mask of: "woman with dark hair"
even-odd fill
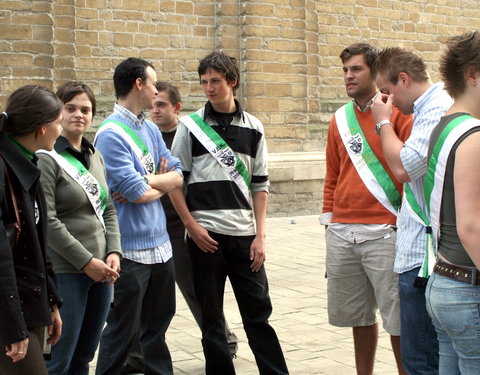
[[[439,375],[480,375],[480,222],[478,214],[480,210],[480,168],[478,162],[478,154],[480,147],[480,31],[472,31],[449,39],[446,50],[440,61],[440,70],[446,89],[454,99],[454,103],[433,131],[429,147],[430,162],[425,184],[425,195],[430,214],[433,235],[437,240],[437,260],[426,289],[427,309],[435,326],[439,343]]]
[[[0,306],[0,347],[5,347],[5,353],[0,355],[0,374],[48,375],[43,355],[48,344],[55,344],[60,337],[62,324],[58,309],[61,303],[55,284],[55,276],[49,260],[46,255],[46,205],[42,187],[39,181],[40,171],[36,166],[37,159],[35,152],[39,149],[52,149],[61,129],[61,119],[62,103],[52,91],[42,86],[28,85],[18,89],[8,98],[5,111],[0,114]],[[20,227],[18,236],[13,235],[11,241],[7,230],[15,221]]]
[[[48,250],[57,276],[58,288],[63,298],[62,316],[63,324],[63,333],[57,344],[52,347],[51,359],[46,363],[50,375],[89,375],[89,362],[93,359],[108,312],[112,295],[112,285],[119,276],[121,251],[116,212],[108,191],[104,162],[101,155],[84,136],[91,123],[96,110],[96,101],[92,91],[86,84],[71,81],[64,84],[58,89],[57,94],[64,104],[63,111],[62,132],[56,143],[53,151],[39,151],[39,167],[42,171],[41,179],[48,205]]]

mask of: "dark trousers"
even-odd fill
[[[192,265],[191,258],[189,254],[184,236],[184,226],[174,231],[169,230],[170,239],[172,246],[175,271],[175,276],[176,282],[198,326],[201,327],[201,308],[198,300],[195,294],[194,287]],[[138,336],[133,339],[131,348],[127,362],[133,368],[143,372],[144,366],[143,355],[139,344]],[[231,332],[225,320],[225,333],[229,347],[230,354],[236,353],[238,340],[235,334]]]
[[[43,340],[45,328],[43,328],[29,329],[29,342],[26,357],[19,362],[13,363],[11,358],[5,355],[5,345],[0,338],[0,374],[5,375],[49,375],[45,363],[43,353]]]
[[[225,283],[228,276],[235,295],[247,337],[261,375],[289,374],[281,347],[274,329],[269,325],[268,320],[272,311],[272,307],[268,291],[268,283],[264,266],[257,272],[252,272],[250,268],[251,262],[249,258],[251,244],[255,236],[232,236],[222,235],[209,232],[210,236],[219,242],[218,250],[214,253],[203,253],[190,238],[188,244],[193,267],[195,291],[200,303],[202,311],[202,341],[206,363],[206,375],[228,375],[235,374],[233,363],[227,344],[223,315],[223,304]]]
[[[192,263],[184,237],[183,233],[181,236],[171,237],[172,248],[175,267],[175,274],[176,282],[191,312],[200,328],[201,323],[201,306],[195,294],[193,276]],[[229,348],[231,355],[233,350],[235,353],[238,339],[230,330],[222,312],[223,319],[225,320],[225,333],[230,349]]]
[[[165,333],[175,312],[175,284],[173,258],[167,262],[148,265],[134,262],[124,258],[121,262],[121,276],[114,285],[114,300],[107,319],[107,325],[102,334],[97,364],[96,375],[118,375],[128,356],[132,340],[136,332],[140,332],[139,340],[145,360],[145,374],[152,375],[172,375],[173,371],[171,357],[165,341]]]

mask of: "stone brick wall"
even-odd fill
[[[477,0],[415,0],[411,1],[375,0],[287,0],[249,1],[229,0],[223,1],[201,0],[189,1],[159,0],[68,0],[40,1],[0,0],[0,103],[2,107],[9,92],[23,84],[34,81],[54,88],[65,80],[79,79],[88,83],[108,108],[113,100],[112,73],[117,63],[128,56],[140,56],[153,61],[160,79],[175,81],[179,86],[185,99],[186,108],[193,108],[203,101],[196,73],[198,60],[212,49],[219,48],[237,57],[241,63],[243,83],[238,95],[247,110],[257,115],[266,124],[271,152],[314,151],[322,149],[324,130],[332,111],[345,99],[338,56],[343,47],[356,41],[367,41],[379,46],[400,45],[419,51],[431,67],[432,76],[436,78],[436,64],[446,37],[480,26],[480,12]]]
[[[237,94],[245,109],[259,117],[265,124],[270,153],[321,152],[325,144],[326,129],[333,111],[346,100],[338,55],[346,45],[360,41],[369,42],[380,47],[398,45],[419,51],[428,64],[432,78],[437,79],[437,62],[444,41],[449,37],[480,26],[480,11],[477,0],[268,0],[216,0],[175,1],[171,0],[62,0],[41,1],[0,0],[0,108],[4,107],[6,96],[19,86],[28,83],[39,83],[54,88],[66,80],[77,79],[88,83],[97,95],[100,105],[97,123],[110,110],[114,101],[112,79],[113,70],[119,61],[130,56],[145,57],[155,65],[159,79],[172,81],[180,87],[186,112],[195,109],[204,102],[196,71],[199,60],[213,49],[221,49],[239,59],[242,73],[242,84]],[[315,180],[306,199],[319,200],[319,181]],[[293,165],[298,162],[279,157],[282,163]]]

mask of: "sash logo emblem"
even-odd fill
[[[220,150],[219,156],[222,164],[223,164],[227,167],[233,167],[235,164],[235,155],[229,150],[222,150],[221,152]]]
[[[352,136],[348,142],[349,146],[350,144],[349,148],[356,154],[361,154],[363,151],[363,140],[360,134],[355,134],[357,135],[352,135]]]
[[[86,189],[89,193],[93,195],[97,195],[99,191],[98,186],[98,185],[89,179],[86,182]]]
[[[144,166],[145,170],[146,170],[147,174],[154,174],[155,166],[153,160],[153,159],[150,154],[146,154],[148,155],[144,155],[141,157],[141,161]]]

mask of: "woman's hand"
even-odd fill
[[[48,328],[48,334],[49,336],[47,340],[47,343],[53,345],[57,343],[61,335],[62,329],[62,323],[63,325],[60,315],[59,310],[57,305],[54,305],[53,310],[51,313],[51,317],[52,323]]]
[[[6,355],[11,358],[14,363],[19,361],[25,358],[28,348],[29,339],[25,338],[24,340],[8,345],[6,345]]]
[[[107,282],[114,283],[119,276],[119,273],[112,268],[101,260],[96,258],[92,258],[83,269],[86,274],[93,280],[96,282]]]
[[[114,272],[120,273],[120,255],[117,253],[110,253],[106,258],[105,262],[107,266],[111,268]],[[113,280],[110,281],[110,284],[112,284],[116,281],[119,276],[117,277],[113,277]]]

